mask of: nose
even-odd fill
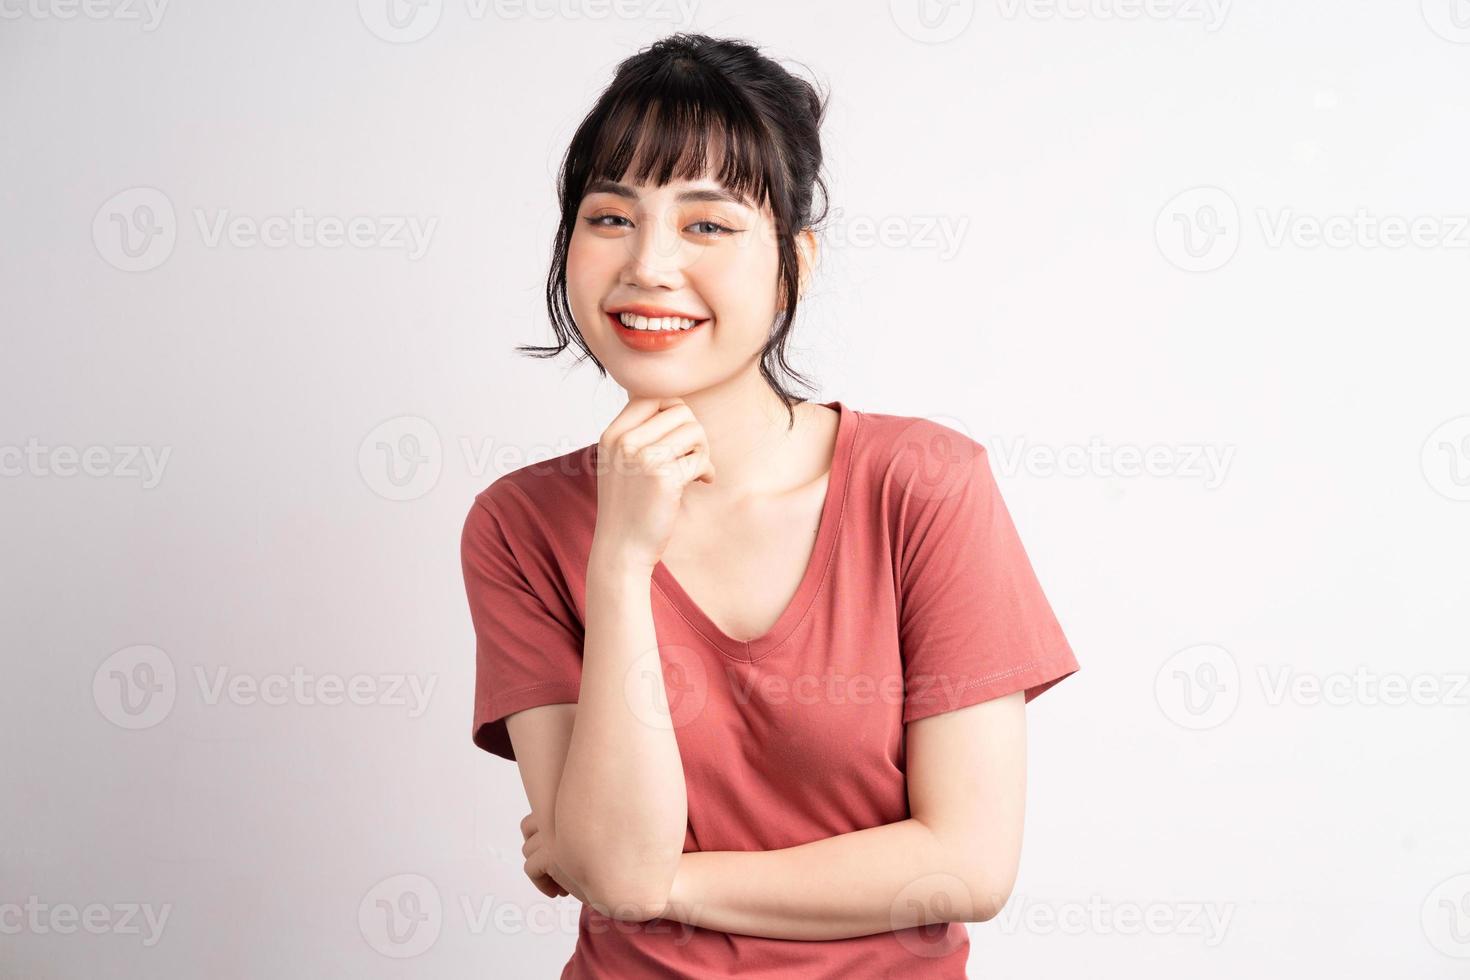
[[[683,254],[682,243],[677,231],[664,222],[648,221],[626,238],[628,253],[622,277],[623,284],[645,289],[678,288],[681,283]]]

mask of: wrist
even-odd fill
[[[650,563],[629,557],[625,549],[608,546],[594,539],[588,558],[588,575],[589,581],[595,577],[599,580],[612,583],[631,583],[646,584],[651,578],[655,563]]]

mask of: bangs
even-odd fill
[[[688,90],[669,95],[667,87],[645,92],[634,86],[609,93],[611,101],[589,119],[592,124],[585,134],[588,150],[573,197],[579,198],[586,185],[596,179],[664,185],[673,180],[712,179],[757,210],[768,204],[780,163],[772,140],[751,110],[729,92],[709,92],[707,80],[694,76],[682,76]]]

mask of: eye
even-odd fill
[[[699,234],[711,237],[718,237],[724,235],[733,234],[734,230],[714,221],[705,220],[696,222],[688,227],[698,229],[704,229],[697,232]]]
[[[621,226],[605,223],[610,220],[617,221],[628,221],[623,216],[615,214],[604,214],[600,215],[587,217],[583,219],[589,226],[596,227],[619,227]]]

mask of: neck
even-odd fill
[[[810,420],[810,408],[802,403],[791,406],[797,422],[789,428],[789,416],[782,401],[755,369],[720,384],[681,396],[705,431],[715,472],[715,484],[692,483],[686,490],[686,500],[690,495],[712,502],[731,502],[753,495],[779,492],[790,485],[792,451],[806,433],[804,423]]]

